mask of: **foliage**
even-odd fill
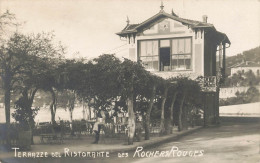
[[[4,41],[5,43],[6,38],[7,38],[14,33],[17,29],[17,27],[21,25],[21,23],[17,22],[16,17],[15,15],[11,13],[7,10],[6,12],[1,15],[0,16],[0,34],[1,38],[0,36],[1,45]]]
[[[64,49],[61,45],[55,46],[52,42],[54,36],[50,34],[42,34],[25,36],[17,33],[9,42],[6,46],[2,48],[7,55],[11,55],[12,62],[10,62],[12,68],[18,66],[17,74],[12,75],[12,79],[23,95],[17,102],[17,113],[15,116],[17,120],[26,122],[26,117],[33,119],[38,110],[32,109],[32,101],[37,90],[50,91],[52,98],[51,108],[52,114],[52,118],[53,122],[57,104],[64,108],[69,108],[72,115],[76,101],[84,100],[97,110],[107,110],[114,109],[115,112],[126,111],[130,96],[133,95],[133,104],[135,113],[141,113],[142,116],[146,116],[146,119],[149,125],[151,116],[154,120],[159,118],[153,113],[160,113],[162,108],[167,114],[168,109],[164,109],[169,107],[174,96],[176,96],[175,92],[178,92],[178,97],[185,96],[185,105],[200,107],[200,88],[197,82],[185,77],[179,77],[166,80],[156,76],[145,70],[141,64],[126,59],[121,61],[113,55],[104,54],[93,60],[93,61],[62,59],[61,58],[64,53]],[[181,108],[173,107],[177,112]],[[166,101],[165,106],[161,104]],[[164,94],[167,88],[168,93]],[[22,63],[27,63],[24,65],[19,65]],[[34,91],[34,94],[29,93]]]
[[[228,77],[225,82],[223,86],[225,87],[242,86],[255,86],[260,84],[260,76],[255,76],[255,75],[251,70],[249,71],[248,71],[244,73],[243,73],[240,71],[239,71],[231,76],[232,77]]]
[[[113,103],[121,93],[122,87],[120,83],[120,78],[119,73],[121,66],[121,61],[113,55],[104,54],[95,59],[94,58],[94,63],[92,71],[90,76],[90,81],[91,93],[93,92],[92,96],[94,100],[93,106],[98,109],[102,109],[105,110],[105,108],[109,108],[111,107]]]
[[[16,122],[18,122],[23,129],[24,130],[29,130],[34,128],[35,127],[35,123],[34,119],[38,112],[40,108],[39,107],[33,108],[28,108],[25,99],[24,101],[22,96],[18,101],[15,102],[15,108],[16,110],[12,115],[14,118]]]
[[[233,105],[244,104],[248,103],[259,102],[260,100],[260,94],[258,90],[254,87],[250,87],[246,92],[240,92],[242,93],[238,92],[236,93],[236,97],[233,97],[225,99],[220,99],[219,103],[221,107],[222,106]]]
[[[242,62],[244,60],[249,61],[260,62],[260,46],[258,46],[258,47],[247,50],[239,54],[229,57],[226,58],[226,74],[229,75],[231,74],[231,70],[230,67],[236,64],[238,64]]]

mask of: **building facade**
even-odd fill
[[[195,79],[201,76],[203,79],[202,86],[205,90],[205,98],[207,98],[205,105],[209,119],[218,116],[218,102],[219,94],[217,86],[220,79],[221,73],[223,73],[225,68],[225,48],[231,44],[226,34],[217,31],[213,25],[207,22],[207,16],[203,16],[202,21],[198,21],[181,18],[172,11],[172,13],[166,13],[163,9],[164,7],[162,3],[160,12],[139,24],[130,24],[129,18],[127,20],[127,24],[124,29],[116,34],[126,39],[128,48],[128,59],[135,61],[140,61],[146,69],[154,74],[166,79],[180,75],[190,77],[191,79]],[[220,60],[219,65],[217,65],[217,60]]]
[[[243,61],[243,62],[237,65],[232,66],[231,69],[231,76],[239,72],[243,73],[241,74],[251,71],[253,72],[255,76],[260,76],[260,64],[258,63],[257,63],[250,61]]]

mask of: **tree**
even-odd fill
[[[5,43],[1,46],[0,50],[1,56],[0,60],[1,64],[1,77],[3,84],[5,100],[4,103],[5,103],[6,123],[8,127],[10,124],[10,105],[11,91],[15,90],[16,88],[20,86],[23,79],[23,77],[28,71],[28,66],[30,66],[31,61],[35,59],[24,52],[28,46],[27,42],[23,42],[25,41],[25,37],[21,35],[16,33]],[[8,133],[10,131],[7,131],[7,135]]]
[[[144,124],[145,136],[145,140],[149,140],[150,138],[150,123],[151,114],[154,104],[154,102],[156,98],[156,94],[158,86],[160,81],[162,81],[162,78],[156,76],[147,71],[138,63],[136,65],[132,65],[136,67],[135,73],[134,84],[134,110],[136,113],[140,113],[142,116],[144,121],[143,126]]]
[[[11,89],[11,85],[12,73],[11,68],[8,62],[11,60],[11,57],[5,54],[7,53],[7,52],[5,48],[7,46],[6,43],[6,37],[7,39],[9,35],[13,33],[14,30],[13,29],[17,27],[18,23],[16,22],[16,18],[14,14],[9,13],[8,9],[4,14],[0,15],[0,66],[1,64],[0,71],[1,80],[3,87],[5,99],[4,97],[5,111],[5,113],[7,129],[7,144],[10,144],[9,134],[10,118],[10,107]]]
[[[193,107],[183,107],[186,105],[186,106],[192,104],[196,106],[201,104],[201,98],[200,93],[201,95],[201,90],[199,85],[197,81],[192,80],[186,77],[179,77],[175,79],[177,80],[177,86],[178,94],[180,98],[178,113],[178,127],[179,131],[183,130],[183,125],[184,123],[184,127],[187,128],[187,114],[192,110],[185,110]],[[186,104],[185,103],[186,101]]]
[[[16,17],[15,15],[11,13],[7,10],[6,11],[6,12],[1,15],[0,16],[0,38],[1,44],[7,40],[10,36],[11,35],[16,31],[17,31],[17,28],[22,24],[18,22],[17,23]]]
[[[137,111],[137,108],[134,108],[134,104],[136,103],[136,98],[140,96],[140,94],[144,98],[148,96],[144,96],[144,91],[143,86],[147,83],[149,74],[143,67],[139,62],[134,62],[127,59],[125,59],[121,66],[119,74],[119,79],[121,87],[121,93],[120,93],[124,100],[125,99],[126,99],[126,103],[127,105],[129,118],[128,119],[128,144],[133,144],[133,140],[135,132],[136,125],[135,124],[136,118],[134,113]]]
[[[51,114],[51,120],[53,125],[55,125],[56,124],[55,117],[57,106],[57,96],[56,98],[57,93],[57,89],[60,85],[59,80],[60,71],[58,71],[58,68],[60,64],[62,64],[63,59],[64,55],[66,52],[64,46],[59,43],[58,44],[54,43],[54,35],[51,33],[41,33],[43,34],[39,34],[35,35],[37,40],[35,42],[43,47],[41,47],[36,48],[36,50],[39,49],[41,50],[40,58],[41,57],[43,61],[44,68],[40,71],[37,83],[38,83],[37,88],[49,92],[50,92],[52,99],[50,106]]]
[[[66,110],[68,109],[69,110],[71,123],[73,122],[73,113],[75,106],[75,105],[77,102],[77,98],[76,91],[74,90],[65,89],[63,90],[59,90],[59,92],[57,94],[57,107],[61,107],[65,109]],[[73,128],[74,126],[72,125],[72,130],[71,135],[75,134],[74,133],[74,128]]]
[[[258,102],[259,100],[259,98],[260,94],[258,89],[254,87],[251,87],[247,90],[246,95],[246,101],[249,102]]]
[[[254,86],[259,84],[259,80],[260,78],[256,76],[255,75],[252,71],[253,70],[248,70],[250,71],[245,72],[244,77],[245,75],[245,79],[243,84],[246,86]]]
[[[149,99],[148,100],[148,106],[145,117],[145,126],[144,124],[145,132],[145,140],[149,140],[150,138],[150,121],[151,113],[153,106],[156,93],[156,90],[157,86],[154,80],[156,80],[154,79],[149,81],[151,81],[152,85],[152,87],[150,87],[151,89],[152,88],[150,95]],[[149,85],[148,87],[147,90],[148,88],[149,90]]]
[[[164,115],[165,111],[165,103],[168,95],[168,91],[170,87],[170,82],[169,84],[167,80],[161,82],[162,84],[161,88],[162,87],[161,103],[161,114],[160,129],[160,135],[166,134],[165,133],[165,113]]]
[[[125,59],[123,63],[122,64],[120,75],[121,83],[123,87],[121,95],[126,97],[126,101],[128,113],[128,143],[129,145],[133,144],[133,140],[135,132],[135,122],[136,118],[134,112],[134,82],[137,75],[136,73],[138,65],[135,63],[129,60]]]
[[[34,119],[37,114],[39,107],[33,108],[32,107],[33,100],[36,92],[37,91],[36,89],[29,93],[27,89],[22,92],[22,96],[15,102],[15,108],[16,110],[12,115],[16,121],[17,122],[19,123],[23,130],[28,130],[33,131],[34,127],[35,127],[35,123]],[[34,144],[33,137],[33,133],[31,136],[31,143]]]
[[[64,50],[62,46],[58,45],[58,46],[53,45],[53,34],[44,33],[35,35],[34,34],[28,35],[24,35],[19,33],[15,33],[0,47],[1,59],[0,57],[1,67],[1,78],[4,86],[5,96],[5,100],[6,122],[8,126],[10,123],[10,103],[11,91],[20,91],[24,97],[19,100],[27,100],[27,105],[23,105],[28,107],[27,110],[32,106],[32,102],[35,94],[39,87],[44,87],[45,83],[44,84],[41,82],[44,77],[46,77],[41,74],[47,69],[42,69],[50,66],[46,66],[46,62],[51,62],[55,55],[59,55],[63,54]]]
[[[176,101],[178,92],[176,88],[177,88],[177,82],[175,80],[177,79],[173,78],[170,78],[169,81],[171,84],[171,85],[168,96],[168,101],[170,101],[170,104],[168,108],[168,111],[170,115],[169,120],[167,124],[166,131],[167,134],[171,134],[172,133],[173,121],[173,113],[175,101]]]
[[[94,108],[99,109],[105,110],[107,108],[111,107],[112,105],[121,94],[122,86],[120,83],[121,81],[119,74],[121,66],[121,61],[113,55],[105,54],[104,54],[95,59],[94,60],[94,64],[91,68],[91,72],[89,75],[88,81],[90,89],[86,89],[90,92],[88,93],[94,101],[93,106],[94,104]]]

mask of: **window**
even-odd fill
[[[158,41],[141,41],[140,44],[139,52],[140,59],[142,62],[145,68],[149,70],[158,70]]]
[[[170,40],[160,40],[160,47],[170,47]]]
[[[191,69],[191,38],[184,38],[182,39],[173,39],[172,42],[172,70],[187,70]]]
[[[192,52],[191,37],[187,38],[176,38],[172,39],[148,40],[143,40],[139,41],[138,47],[139,49],[139,58],[142,62],[144,67],[148,70],[157,71],[170,71],[187,70],[191,70],[191,64]]]

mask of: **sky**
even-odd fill
[[[67,48],[68,53],[66,57],[85,57],[91,59],[105,53],[116,53],[119,57],[125,55],[126,51],[126,42],[121,40],[115,33],[121,31],[126,25],[126,17],[128,16],[131,23],[140,23],[152,16],[156,14],[160,11],[161,0],[84,0],[0,0],[0,14],[4,13],[7,9],[16,15],[18,21],[26,23],[19,30],[24,33],[54,32],[56,36],[56,41],[61,41]],[[172,9],[181,17],[196,20],[202,21],[202,15],[208,15],[208,23],[212,23],[218,31],[226,33],[231,42],[231,47],[227,49],[227,56],[235,55],[249,49],[254,48],[260,45],[260,0],[163,0],[164,6],[164,11],[170,13]]]

